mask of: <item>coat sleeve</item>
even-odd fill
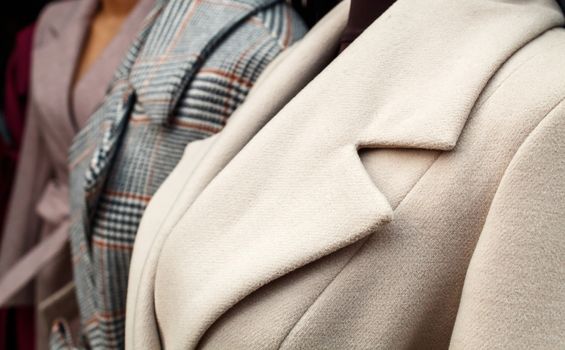
[[[565,349],[565,104],[561,103],[549,113],[527,138],[517,152],[505,173],[492,203],[482,232],[471,260],[464,284],[460,306],[451,341],[451,349]]]
[[[40,219],[36,212],[36,205],[50,175],[51,170],[45,150],[45,146],[39,130],[37,111],[32,104],[28,111],[27,120],[13,188],[11,195],[0,248],[0,276],[2,276],[32,247],[36,244],[39,237]],[[12,303],[17,304],[29,301],[30,296],[22,292],[13,298]]]

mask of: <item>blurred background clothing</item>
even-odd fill
[[[24,127],[28,99],[31,65],[31,54],[35,24],[31,24],[20,31],[15,37],[14,47],[8,58],[2,57],[2,62],[6,64],[4,71],[5,84],[1,84],[4,92],[3,106],[0,123],[3,130],[0,141],[0,206],[0,245],[2,240],[1,234],[7,209],[15,171],[17,165]],[[34,325],[34,308],[29,306],[16,306],[16,307],[0,309],[0,349],[16,349],[29,350],[34,349],[35,336]],[[7,42],[3,39],[2,44]]]
[[[5,81],[6,67],[8,60],[17,39],[17,33],[34,22],[35,22],[40,11],[51,0],[27,0],[25,1],[16,1],[4,2],[0,11],[0,78],[2,82]],[[0,89],[1,96],[4,96],[4,88],[2,83]],[[3,100],[0,104],[0,108],[3,109]]]
[[[67,153],[72,139],[103,100],[114,73],[137,32],[139,25],[152,6],[154,0],[141,0],[121,25],[119,31],[79,79],[74,78],[76,67],[81,57],[84,44],[88,38],[92,20],[99,6],[99,0],[66,0],[55,2],[45,8],[39,17],[37,28],[29,27],[19,34],[7,67],[5,93],[6,97],[3,104],[5,132],[0,149],[2,168],[2,197],[0,202],[2,227],[0,262],[1,288],[4,292],[7,287],[14,296],[7,304],[14,307],[13,312],[0,314],[0,328],[2,320],[6,326],[0,330],[0,343],[11,349],[26,349],[34,343],[37,350],[46,348],[53,317],[79,318],[73,292],[67,292],[73,276],[67,239],[68,235],[68,176]],[[68,298],[63,309],[55,296]],[[58,307],[61,314],[52,312],[52,307]]]
[[[1,123],[3,128],[2,137],[2,142],[0,142],[0,162],[2,169],[0,176],[0,227],[3,227],[4,219],[7,207],[9,195],[18,158],[25,119],[29,89],[31,57],[31,52],[35,25],[33,24],[23,29],[18,35],[14,48],[9,58],[6,69],[4,91],[4,106]]]
[[[4,3],[4,8],[0,13],[0,81],[5,83],[0,83],[0,103],[0,123],[2,127],[2,133],[0,133],[0,236],[1,234],[14,173],[16,167],[19,148],[25,120],[24,118],[29,80],[29,64],[33,29],[33,25],[40,11],[50,0],[29,0]],[[34,337],[33,308],[26,306],[7,308],[0,308],[0,350],[13,349],[30,350],[34,349]],[[5,108],[7,99],[14,103],[15,109]],[[15,88],[11,93],[5,94],[5,90],[8,85]],[[12,94],[16,93],[17,97]]]

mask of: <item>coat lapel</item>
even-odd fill
[[[122,61],[124,55],[141,28],[140,25],[149,12],[154,8],[156,0],[139,0],[120,26],[119,30],[106,47],[102,50],[97,58],[81,78],[80,81],[76,81],[73,89],[75,94],[80,93],[79,89],[88,89],[89,93],[89,97],[81,100],[81,111],[75,111],[78,125],[79,129],[85,126],[92,115],[99,108],[107,93],[109,88],[108,82],[113,78],[117,68]]]
[[[415,148],[448,151],[453,149],[472,109],[486,84],[501,65],[517,50],[542,33],[564,22],[558,6],[541,0],[516,3],[504,1],[399,0],[357,40],[274,117],[203,191],[164,243],[156,274],[155,306],[164,345],[179,344],[186,348],[194,348],[205,331],[225,312],[255,290],[288,273],[379,231],[393,216],[393,210],[387,199],[369,177],[359,158],[358,150],[364,148]]]
[[[368,121],[358,141],[361,147],[417,148],[448,151],[453,149],[477,99],[492,76],[511,55],[537,36],[554,27],[562,26],[563,16],[556,3],[538,0],[517,3],[504,1],[445,1],[419,2],[408,0],[401,0],[370,27],[351,48],[348,53],[339,57],[335,63],[336,68],[329,67],[327,78],[342,81],[342,99],[349,102],[335,104],[334,114],[346,113],[348,106],[354,105],[354,119]],[[363,68],[339,72],[337,66]]]
[[[239,0],[230,2],[207,0],[192,0],[190,1],[168,1],[151,27],[141,36],[135,46],[139,51],[131,52],[129,56],[132,60],[131,69],[121,69],[118,74],[123,76],[123,88],[115,89],[108,102],[116,107],[107,107],[109,116],[107,126],[101,142],[96,149],[86,176],[87,199],[91,214],[95,209],[99,192],[103,186],[135,106],[136,110],[144,113],[155,123],[166,123],[169,117],[173,117],[173,111],[179,99],[198,70],[200,66],[208,57],[217,43],[223,39],[238,23],[245,20],[261,9],[275,3],[280,0]]]
[[[155,30],[151,33],[143,50],[140,55],[132,72],[131,79],[132,84],[138,96],[138,100],[148,117],[153,121],[162,122],[172,115],[172,111],[202,63],[206,60],[217,44],[240,22],[244,21],[258,11],[275,3],[280,0],[247,0],[227,1],[193,0],[191,1],[174,1],[165,9],[163,14],[157,21]]]
[[[78,127],[71,111],[70,99],[75,67],[81,51],[83,42],[88,32],[90,19],[98,4],[97,0],[78,1],[67,20],[62,20],[57,23],[50,24],[49,33],[53,38],[46,40],[44,47],[39,42],[39,47],[35,49],[34,58],[34,81],[40,82],[40,86],[33,90],[34,98],[39,101],[37,105],[44,109],[49,109],[42,115],[57,116],[64,122],[55,124],[51,121],[46,121],[45,125],[56,125],[63,128],[57,132],[62,132],[67,135],[60,139],[72,139],[78,130]],[[53,64],[53,57],[57,57],[57,63]],[[46,90],[46,86],[53,87]],[[41,62],[51,62],[47,64]]]
[[[309,32],[302,40],[276,58],[265,70],[250,92],[247,99],[228,120],[227,124],[221,132],[212,138],[191,143],[181,161],[156,194],[151,201],[138,231],[130,268],[126,325],[126,344],[128,349],[151,348],[158,348],[158,338],[154,316],[155,312],[153,298],[155,269],[159,250],[171,229],[186,210],[215,176],[274,115],[332,60],[338,49],[339,38],[344,27],[347,16],[348,6],[347,1]],[[204,155],[200,160],[199,153]]]
[[[128,117],[134,107],[137,96],[129,80],[132,68],[150,33],[167,0],[157,0],[154,7],[144,20],[140,30],[122,62],[116,71],[108,93],[103,104],[91,118],[89,122],[76,137],[70,150],[70,162],[72,167],[83,163],[83,158],[93,149],[92,155],[86,165],[84,173],[85,202],[83,220],[87,229],[89,220],[96,207],[97,200],[104,183],[121,137],[127,126]]]

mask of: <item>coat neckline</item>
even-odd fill
[[[563,15],[556,3],[538,0],[515,3],[504,1],[469,0],[454,2],[442,0],[423,2],[416,0],[398,0],[313,81],[310,88],[313,99],[329,104],[328,110],[337,117],[348,110],[353,113],[356,120],[368,120],[359,141],[360,147],[386,147],[419,148],[437,150],[452,150],[482,90],[501,65],[515,52],[545,31],[563,25]],[[337,91],[332,91],[330,81],[340,81],[339,98]]]
[[[130,44],[125,42],[138,27],[142,19],[156,0],[139,0],[135,7],[125,20],[116,36],[112,40],[80,80],[73,84],[76,67],[86,40],[92,18],[99,5],[99,0],[76,0],[72,6],[67,6],[64,13],[60,14],[66,20],[59,20],[48,23],[48,33],[51,38],[42,45],[38,46],[35,53],[34,74],[35,78],[42,85],[33,90],[39,102],[38,107],[47,115],[56,114],[62,121],[60,130],[67,135],[61,138],[69,141],[84,126],[86,119],[75,117],[72,106],[73,90],[79,84],[95,70],[107,68],[100,65],[107,64],[108,56],[117,50],[119,46],[125,45],[124,54]],[[97,93],[101,101],[109,87],[105,86],[92,94]],[[46,64],[41,62],[52,62],[54,57],[58,58],[56,63]],[[50,89],[40,88],[46,86],[56,86],[57,88]],[[91,109],[92,114],[99,105],[95,104]]]

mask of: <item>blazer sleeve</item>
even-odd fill
[[[527,138],[517,152],[505,173],[492,203],[482,232],[472,257],[464,284],[460,306],[451,340],[451,349],[565,349],[565,104],[561,103],[549,113]]]
[[[39,131],[37,110],[32,103],[27,114],[27,121],[24,132],[23,141],[13,187],[11,195],[0,248],[0,276],[4,275],[39,239],[40,219],[36,212],[37,203],[52,171],[46,154],[44,142]],[[23,302],[16,297],[13,303]]]

